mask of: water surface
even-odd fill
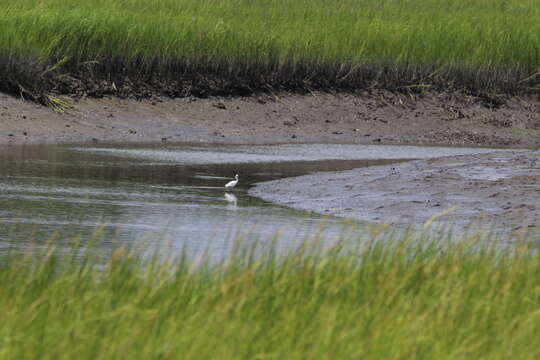
[[[407,159],[490,151],[486,149],[343,145],[210,146],[157,144],[153,145],[91,146],[2,146],[0,154],[0,248],[14,247],[18,248],[42,246],[48,239],[62,247],[80,238],[84,244],[100,226],[105,235],[99,246],[109,248],[113,244],[144,246],[155,246],[173,252],[185,247],[195,252],[204,250],[217,257],[223,256],[234,240],[240,237],[253,241],[268,241],[277,236],[281,246],[289,246],[309,235],[320,231],[323,239],[331,241],[345,232],[358,231],[359,224],[295,210],[265,202],[247,195],[246,190],[256,182],[320,171],[343,170]],[[238,173],[241,181],[234,192],[227,193],[222,186]]]

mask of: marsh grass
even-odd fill
[[[346,359],[351,358],[386,359],[536,359],[540,354],[540,255],[523,242],[506,250],[487,245],[474,236],[458,240],[448,236],[374,232],[359,242],[353,238],[343,239],[327,249],[311,238],[293,250],[277,255],[275,247],[237,246],[226,259],[212,264],[203,258],[195,261],[184,252],[174,259],[144,256],[118,248],[105,258],[89,251],[59,252],[50,247],[34,251],[12,251],[0,257],[0,358],[133,359],[175,358],[190,359],[282,359]]]
[[[21,0],[16,2],[1,0],[0,7],[0,90],[19,93],[36,99],[41,88],[56,92],[122,93],[139,89],[142,96],[147,91],[160,91],[174,97],[188,94],[237,93],[241,94],[272,89],[343,89],[382,88],[416,92],[431,88],[444,89],[453,88],[476,92],[535,92],[539,89],[540,54],[540,11],[535,0],[455,0],[449,1],[427,0],[352,0],[336,1],[314,0],[168,0],[154,1],[132,0]]]

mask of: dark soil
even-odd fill
[[[369,90],[386,90],[396,93],[420,95],[427,91],[460,93],[465,96],[481,97],[487,105],[497,107],[504,103],[504,97],[496,94],[505,94],[513,96],[537,95],[540,77],[536,75],[537,68],[522,66],[447,66],[420,64],[357,64],[338,62],[259,62],[250,60],[218,61],[214,63],[206,63],[200,59],[180,59],[167,65],[134,59],[110,58],[79,60],[51,59],[42,61],[31,58],[11,56],[0,58],[0,92],[23,97],[50,106],[48,95],[63,95],[75,98],[114,96],[126,99],[148,99],[156,97],[166,97],[170,98],[195,96],[201,98],[213,96],[254,96],[279,92],[293,92],[301,95],[314,91],[357,93]]]

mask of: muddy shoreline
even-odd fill
[[[477,97],[454,93],[426,93],[421,96],[376,90],[358,94],[313,92],[308,95],[285,93],[229,98],[171,98],[167,97],[137,100],[114,97],[92,98],[62,98],[70,107],[62,114],[48,107],[0,93],[0,143],[87,142],[157,142],[250,143],[309,143],[412,144],[533,148],[540,145],[540,96],[509,97],[496,103]]]
[[[482,98],[452,93],[430,93],[418,96],[382,91],[373,91],[360,94],[332,94],[320,92],[303,95],[285,93],[234,98],[158,98],[135,100],[112,97],[79,99],[62,98],[70,106],[63,114],[41,105],[0,93],[0,144],[21,144],[85,142],[139,143],[146,142],[183,143],[227,143],[250,144],[289,143],[411,144],[539,149],[540,144],[540,96],[506,98],[502,103],[485,102]],[[250,191],[252,195],[299,209],[375,222],[419,224],[449,208],[457,208],[440,219],[464,226],[470,219],[479,217],[503,230],[513,229],[520,226],[533,227],[540,223],[540,163],[538,151],[499,152],[493,155],[473,155],[417,161],[340,173],[317,174],[258,185]],[[494,178],[485,178],[486,174],[493,174]]]
[[[471,226],[497,231],[522,230],[538,231],[540,223],[540,151],[519,150],[515,151],[501,151],[485,154],[454,156],[406,162],[392,165],[376,166],[335,173],[321,173],[261,183],[250,190],[251,195],[297,209],[370,222],[381,222],[393,224],[421,225],[437,216],[435,224],[450,224],[453,229],[462,230]]]

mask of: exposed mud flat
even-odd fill
[[[406,162],[393,165],[377,166],[335,173],[321,173],[261,183],[250,190],[250,194],[297,209],[373,222],[420,225],[440,214],[436,222],[448,224],[454,228],[463,229],[473,224],[495,231],[507,231],[521,229],[540,230],[540,151],[518,151],[505,151],[483,154],[456,156]]]
[[[332,94],[319,92],[306,95],[284,93],[232,98],[157,98],[138,100],[115,97],[93,98],[63,98],[71,107],[64,113],[58,113],[49,108],[0,93],[0,143],[49,142],[156,142],[255,143],[318,142],[376,144],[414,144],[519,147],[534,147],[540,145],[540,100],[539,96],[499,98],[476,97],[457,93],[427,93],[420,95],[394,93],[378,90],[353,94]]]
[[[420,95],[394,93],[381,90],[374,90],[355,94],[333,94],[318,92],[307,95],[283,93],[231,98],[160,97],[138,100],[115,97],[93,98],[64,98],[71,107],[62,113],[40,105],[0,93],[0,143],[87,142],[141,142],[266,144],[277,143],[399,144],[412,144],[536,148],[540,147],[540,96],[485,98],[455,93],[427,93]],[[522,225],[533,226],[540,223],[540,178],[538,152],[501,152],[493,155],[471,155],[418,161],[333,174],[320,174],[263,184],[252,190],[252,194],[296,208],[375,222],[421,223],[449,208],[457,209],[439,219],[463,226],[480,216],[500,229],[512,229]]]

